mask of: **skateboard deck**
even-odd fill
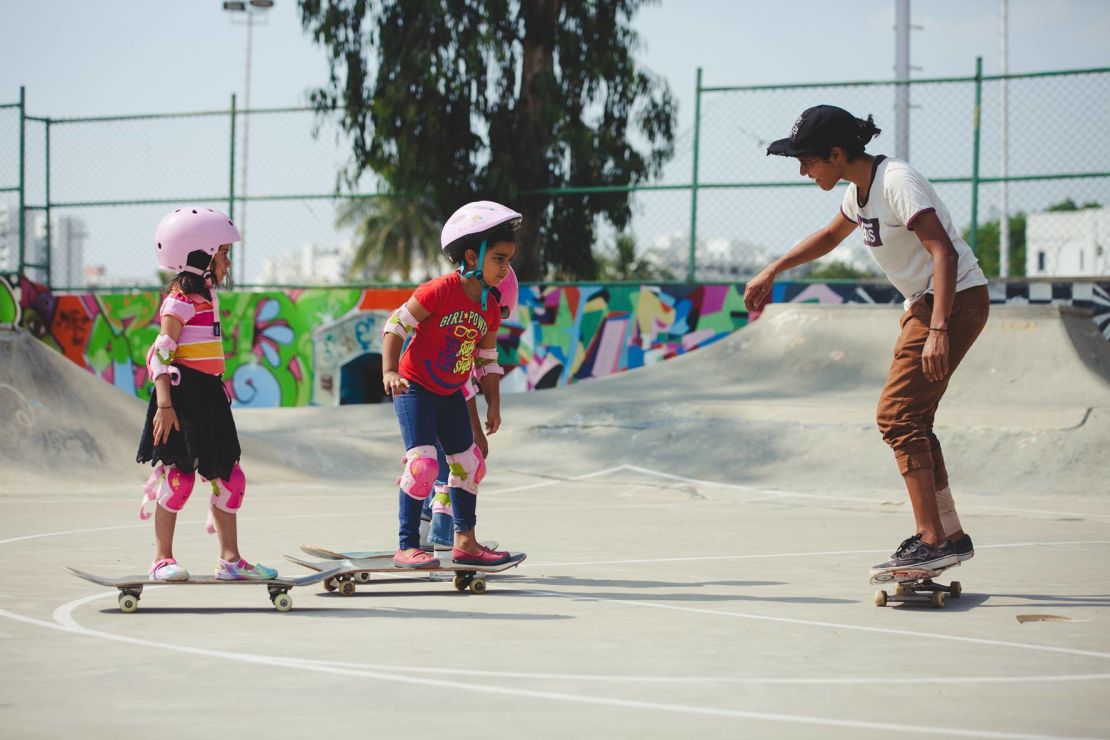
[[[885,589],[877,590],[874,595],[874,604],[881,607],[891,603],[929,603],[935,608],[944,608],[948,594],[953,598],[960,598],[962,594],[962,584],[958,581],[952,581],[950,585],[937,584],[932,580],[951,568],[959,566],[958,562],[951,565],[935,569],[912,566],[903,568],[895,568],[871,571],[870,584],[875,585],[895,584],[894,593],[889,595]]]
[[[292,607],[292,599],[288,593],[291,588],[313,584],[330,577],[342,569],[333,563],[330,569],[312,569],[318,572],[309,575],[293,577],[283,577],[267,580],[221,580],[213,576],[200,576],[192,575],[186,581],[152,581],[148,575],[140,575],[120,577],[109,577],[92,574],[70,567],[65,568],[75,576],[100,585],[117,588],[120,592],[118,600],[120,610],[126,613],[132,613],[138,609],[138,603],[144,586],[233,585],[265,585],[276,610],[280,612],[289,611]]]
[[[395,551],[339,551],[313,546],[300,546],[302,551],[309,555],[327,560],[354,560],[373,559],[385,557],[391,559]],[[496,550],[499,542],[493,541],[479,543],[492,550]]]
[[[510,561],[498,565],[488,566],[458,564],[442,559],[440,566],[433,568],[404,568],[396,566],[392,560],[392,555],[365,559],[344,559],[338,569],[334,568],[336,561],[309,561],[287,555],[283,556],[289,561],[313,570],[323,571],[330,568],[327,576],[322,579],[324,588],[329,591],[338,591],[347,597],[355,593],[357,584],[366,584],[385,581],[396,581],[396,576],[408,576],[414,578],[433,573],[453,573],[453,586],[460,591],[468,590],[478,594],[486,592],[486,574],[500,572],[517,566],[527,558],[526,553],[512,553]],[[395,577],[386,579],[374,579],[375,574],[382,575],[387,574]]]

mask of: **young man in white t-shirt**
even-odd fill
[[[866,143],[880,133],[870,115],[865,121],[836,106],[821,105],[806,110],[797,120],[789,137],[772,143],[766,153],[798,158],[801,174],[812,178],[825,191],[831,190],[842,180],[849,181],[839,213],[830,224],[803,240],[747,284],[744,299],[749,312],[759,310],[768,302],[775,275],[826,255],[858,228],[878,265],[906,300],[895,356],[878,405],[877,421],[885,441],[892,447],[915,513],[916,533],[901,543],[888,562],[873,567],[873,571],[918,566],[938,569],[971,558],[974,552],[970,537],[961,529],[939,443],[933,431],[933,418],[952,374],[985,325],[989,311],[987,280],[971,250],[953,225],[949,212],[927,179],[903,161],[863,153]]]

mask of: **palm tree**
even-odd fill
[[[376,197],[345,200],[337,208],[337,226],[342,227],[355,226],[355,254],[347,273],[350,278],[368,274],[384,277],[396,272],[402,281],[410,280],[414,267],[422,267],[426,277],[430,277],[444,261],[439,246],[439,225],[430,215],[433,211],[426,198],[381,195]]]

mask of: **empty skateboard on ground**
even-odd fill
[[[453,573],[453,586],[460,591],[468,590],[478,595],[487,590],[486,574],[500,572],[517,566],[526,559],[526,553],[513,553],[509,561],[498,565],[486,566],[457,564],[449,560],[441,560],[440,566],[433,568],[404,568],[396,566],[392,560],[392,554],[375,558],[344,558],[338,572],[334,571],[335,559],[322,562],[307,561],[287,555],[283,556],[289,561],[310,569],[321,571],[331,568],[327,577],[322,579],[324,588],[329,591],[337,591],[345,596],[354,595],[357,584],[395,580],[396,576],[418,577],[430,573]],[[302,547],[306,551],[320,552],[321,548]],[[388,575],[394,578],[382,579],[374,576]]]
[[[119,589],[118,601],[120,610],[125,613],[135,612],[144,586],[233,585],[265,585],[275,609],[280,612],[289,611],[292,607],[292,599],[288,592],[291,588],[313,584],[330,577],[341,570],[335,563],[330,563],[330,569],[318,569],[314,574],[296,577],[281,577],[270,580],[220,580],[213,576],[198,576],[192,575],[186,581],[152,581],[148,575],[141,575],[113,578],[90,574],[74,568],[65,568],[71,573],[85,580],[101,585]]]
[[[874,597],[874,605],[881,607],[891,603],[901,602],[906,603],[914,602],[929,603],[935,608],[944,608],[947,594],[954,598],[961,598],[962,588],[960,581],[953,581],[947,586],[936,583],[932,580],[945,571],[960,564],[959,563],[940,568],[932,569],[912,566],[901,568],[886,569],[872,572],[870,579],[871,585],[895,584],[894,594],[889,595],[885,589],[876,591]]]

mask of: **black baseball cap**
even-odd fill
[[[860,120],[847,111],[833,105],[817,105],[806,110],[797,118],[789,137],[775,141],[767,148],[767,155],[776,155],[794,157],[818,155],[825,156],[834,145],[846,148],[858,146]]]

